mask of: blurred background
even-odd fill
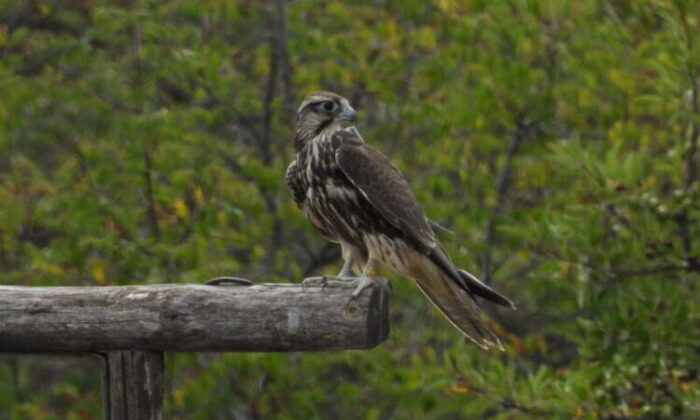
[[[393,284],[390,337],[383,345],[368,351],[273,354],[167,354],[167,419],[217,419],[700,418],[700,240],[700,151],[700,3],[693,0],[606,0],[594,2],[517,0],[209,1],[0,0],[0,284],[36,286],[91,286],[159,283],[200,283],[214,276],[236,275],[262,282],[297,282],[308,275],[337,272],[341,264],[338,247],[323,240],[296,209],[282,179],[293,156],[293,115],[303,95],[320,88],[341,93],[360,111],[359,127],[367,141],[391,158],[409,179],[427,214],[454,232],[439,234],[452,259],[513,299],[519,311],[491,312],[508,351],[488,354],[466,341],[433,308],[410,281],[386,271]],[[101,419],[100,366],[92,359],[5,356],[0,359],[0,419]]]

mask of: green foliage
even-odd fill
[[[410,282],[393,277],[392,334],[385,344],[370,351],[308,354],[169,354],[166,367],[172,382],[165,398],[170,419],[294,418],[692,418],[700,416],[700,301],[698,297],[700,203],[698,139],[700,132],[700,8],[694,0],[614,0],[598,2],[507,0],[363,1],[353,2],[302,0],[277,8],[282,2],[158,0],[141,2],[39,0],[31,2],[0,1],[0,283],[28,285],[92,285],[203,281],[218,275],[241,275],[261,281],[288,281],[339,268],[338,257],[311,228],[293,204],[281,180],[292,155],[293,113],[302,94],[321,87],[347,95],[361,112],[359,125],[366,139],[393,159],[409,178],[428,215],[457,233],[441,238],[456,263],[478,274],[517,301],[518,312],[493,312],[508,348],[504,354],[486,354],[463,340],[428,304]],[[0,362],[0,419],[99,418],[100,391],[97,376],[78,372],[37,382],[33,361],[18,363],[13,359]]]

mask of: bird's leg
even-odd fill
[[[345,305],[346,312],[352,302],[359,297],[364,290],[370,287],[383,287],[387,290],[390,290],[390,284],[385,278],[376,275],[377,273],[377,262],[371,256],[366,263],[363,273],[358,279],[358,284]]]
[[[353,263],[353,259],[352,255],[348,254],[345,258],[345,260],[340,272],[338,273],[337,277],[341,279],[349,279],[354,278],[352,270]]]
[[[309,277],[302,281],[302,286],[316,286],[327,287],[331,281],[340,282],[344,284],[354,281],[358,278],[354,276],[352,271],[353,259],[352,255],[349,253],[343,252],[345,260],[340,272],[336,275],[328,275]]]

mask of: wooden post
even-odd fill
[[[107,420],[162,420],[163,384],[163,353],[156,351],[124,350],[108,351],[105,355],[105,367],[103,375],[105,412]]]

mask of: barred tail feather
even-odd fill
[[[482,311],[473,297],[462,289],[459,285],[431,261],[427,258],[421,258],[410,266],[409,274],[413,277],[420,289],[451,323],[468,338],[485,350],[496,348],[503,351],[503,347],[495,333],[489,328],[481,317]]]

